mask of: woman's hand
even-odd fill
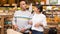
[[[43,25],[39,23],[37,23],[36,22],[35,27],[39,28],[40,26],[43,27]]]
[[[21,30],[22,33],[26,31],[25,27],[24,29],[23,27]]]
[[[40,27],[40,25],[41,24],[37,23],[36,22],[35,27],[39,28],[37,27]]]

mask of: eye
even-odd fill
[[[23,5],[25,5],[24,3]]]
[[[25,5],[25,3],[22,4]]]

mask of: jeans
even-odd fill
[[[32,34],[43,34],[43,32],[35,31],[37,30],[32,30]]]
[[[22,33],[25,34],[30,34],[28,33]]]

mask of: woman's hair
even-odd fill
[[[35,6],[41,11],[38,12],[42,12],[42,5],[37,5],[39,6]]]

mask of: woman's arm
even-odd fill
[[[43,18],[42,22],[37,22],[35,25],[35,27],[40,27],[40,26],[44,28],[47,26],[46,17],[43,17]]]
[[[37,28],[41,26],[42,28],[43,26],[44,25],[40,23],[36,23],[35,26],[36,28],[37,26]]]

